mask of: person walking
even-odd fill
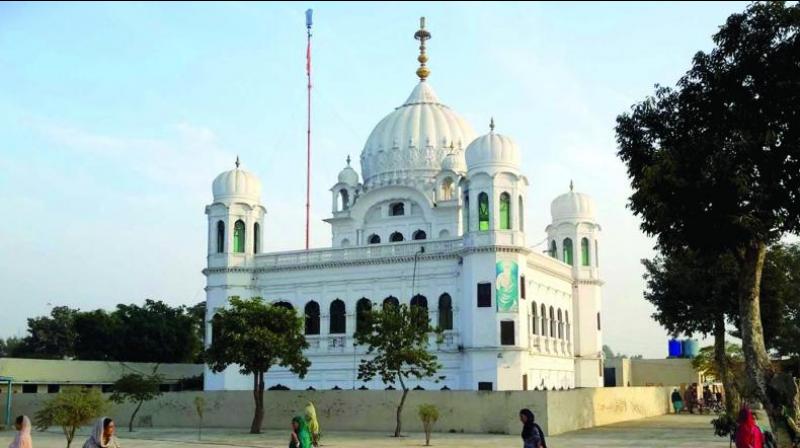
[[[303,417],[297,416],[292,419],[292,430],[289,448],[312,448],[312,439],[305,420]]]
[[[309,401],[305,409],[305,416],[309,432],[310,432],[313,446],[315,447],[319,446],[320,426],[317,417],[315,408],[312,402]]]
[[[671,401],[676,414],[679,414],[682,410],[684,404],[680,393],[676,387],[671,394]]]
[[[83,448],[121,448],[115,437],[115,423],[112,418],[105,417],[101,417],[96,423],[89,438],[84,442]]]
[[[15,427],[17,431],[14,439],[8,447],[11,448],[33,448],[31,433],[31,423],[29,418],[24,415],[19,415],[15,421]]]
[[[755,420],[752,412],[748,407],[743,406],[739,414],[737,421],[737,427],[734,438],[736,448],[764,448],[763,435]]]
[[[535,416],[528,408],[520,410],[519,417],[523,425],[521,436],[523,440],[523,448],[547,448],[543,431],[539,425],[535,423]]]

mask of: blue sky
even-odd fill
[[[494,115],[498,131],[514,138],[522,148],[523,168],[531,183],[526,218],[531,245],[543,240],[551,202],[574,178],[576,189],[595,197],[603,230],[601,266],[605,280],[604,337],[614,350],[663,358],[666,351],[665,332],[648,317],[653,311],[642,298],[641,258],[650,256],[653,243],[638,230],[639,221],[624,207],[630,191],[623,164],[615,157],[614,118],[653,90],[655,82],[671,86],[688,67],[694,52],[712,48],[711,36],[730,13],[744,10],[745,2],[639,3],[193,3],[4,3],[0,5],[0,196],[5,214],[0,223],[0,336],[23,335],[26,317],[49,312],[49,305],[67,304],[84,310],[158,297],[174,304],[193,304],[203,299],[206,226],[204,207],[211,199],[211,180],[240,156],[245,167],[261,176],[267,216],[266,250],[300,249],[303,245],[305,141],[305,8],[314,8],[314,146],[312,198],[312,246],[328,247],[329,189],[348,154],[356,160],[373,125],[404,100],[415,84],[417,44],[412,36],[424,14],[433,37],[428,45],[430,81],[442,101],[462,114],[480,134]]]

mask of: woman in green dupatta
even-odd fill
[[[308,404],[305,409],[305,416],[308,428],[311,435],[313,447],[319,446],[319,440],[320,428],[319,423],[317,417],[315,408],[312,402],[308,402]]]
[[[312,448],[312,442],[311,435],[308,429],[308,427],[304,418],[299,416],[297,416],[292,419],[292,429],[293,429],[289,446],[291,448]]]

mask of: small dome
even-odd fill
[[[341,170],[338,176],[338,182],[347,184],[352,186],[356,186],[359,182],[359,178],[358,174],[350,165],[350,158],[348,155],[347,160],[347,166]]]
[[[593,199],[589,196],[585,194],[573,191],[573,185],[571,181],[570,186],[570,191],[555,198],[551,204],[551,214],[553,222],[568,220],[585,220],[594,221],[595,217],[595,205]]]
[[[226,171],[218,175],[213,182],[212,190],[213,190],[214,201],[223,200],[244,199],[250,201],[259,202],[261,194],[261,182],[254,174],[239,168],[239,160],[237,156],[236,168],[232,170]]]
[[[518,146],[511,138],[494,132],[494,122],[492,120],[490,133],[484,135],[479,137],[469,144],[465,152],[467,165],[470,170],[484,165],[497,164],[510,166],[517,168],[520,163],[520,152]]]
[[[451,152],[446,155],[441,164],[443,170],[449,170],[458,173],[465,173],[467,169],[464,157],[463,151],[456,151],[451,149]]]

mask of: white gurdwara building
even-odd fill
[[[571,189],[552,201],[546,253],[526,245],[525,218],[529,183],[520,170],[521,151],[513,139],[495,132],[493,121],[487,134],[477,137],[469,123],[439,100],[427,79],[425,40],[431,36],[423,27],[414,36],[421,40],[417,83],[406,101],[380,121],[369,136],[361,154],[361,176],[347,163],[332,188],[331,248],[269,253],[262,253],[267,212],[261,201],[261,184],[257,177],[239,166],[218,176],[213,183],[213,202],[205,208],[208,219],[207,322],[231,296],[258,297],[290,306],[304,316],[311,366],[304,380],[279,367],[266,374],[267,386],[297,389],[386,389],[379,378],[367,383],[357,380],[357,365],[365,350],[354,346],[353,334],[367,311],[391,301],[426,307],[432,326],[443,329],[443,340],[431,334],[430,345],[443,367],[435,377],[412,383],[411,387],[430,389],[499,390],[559,389],[603,386],[601,317],[602,285],[598,269],[599,231],[592,199]],[[218,374],[205,370],[205,389],[252,389],[252,380],[232,367]],[[210,341],[214,330],[208,323],[205,340]]]

